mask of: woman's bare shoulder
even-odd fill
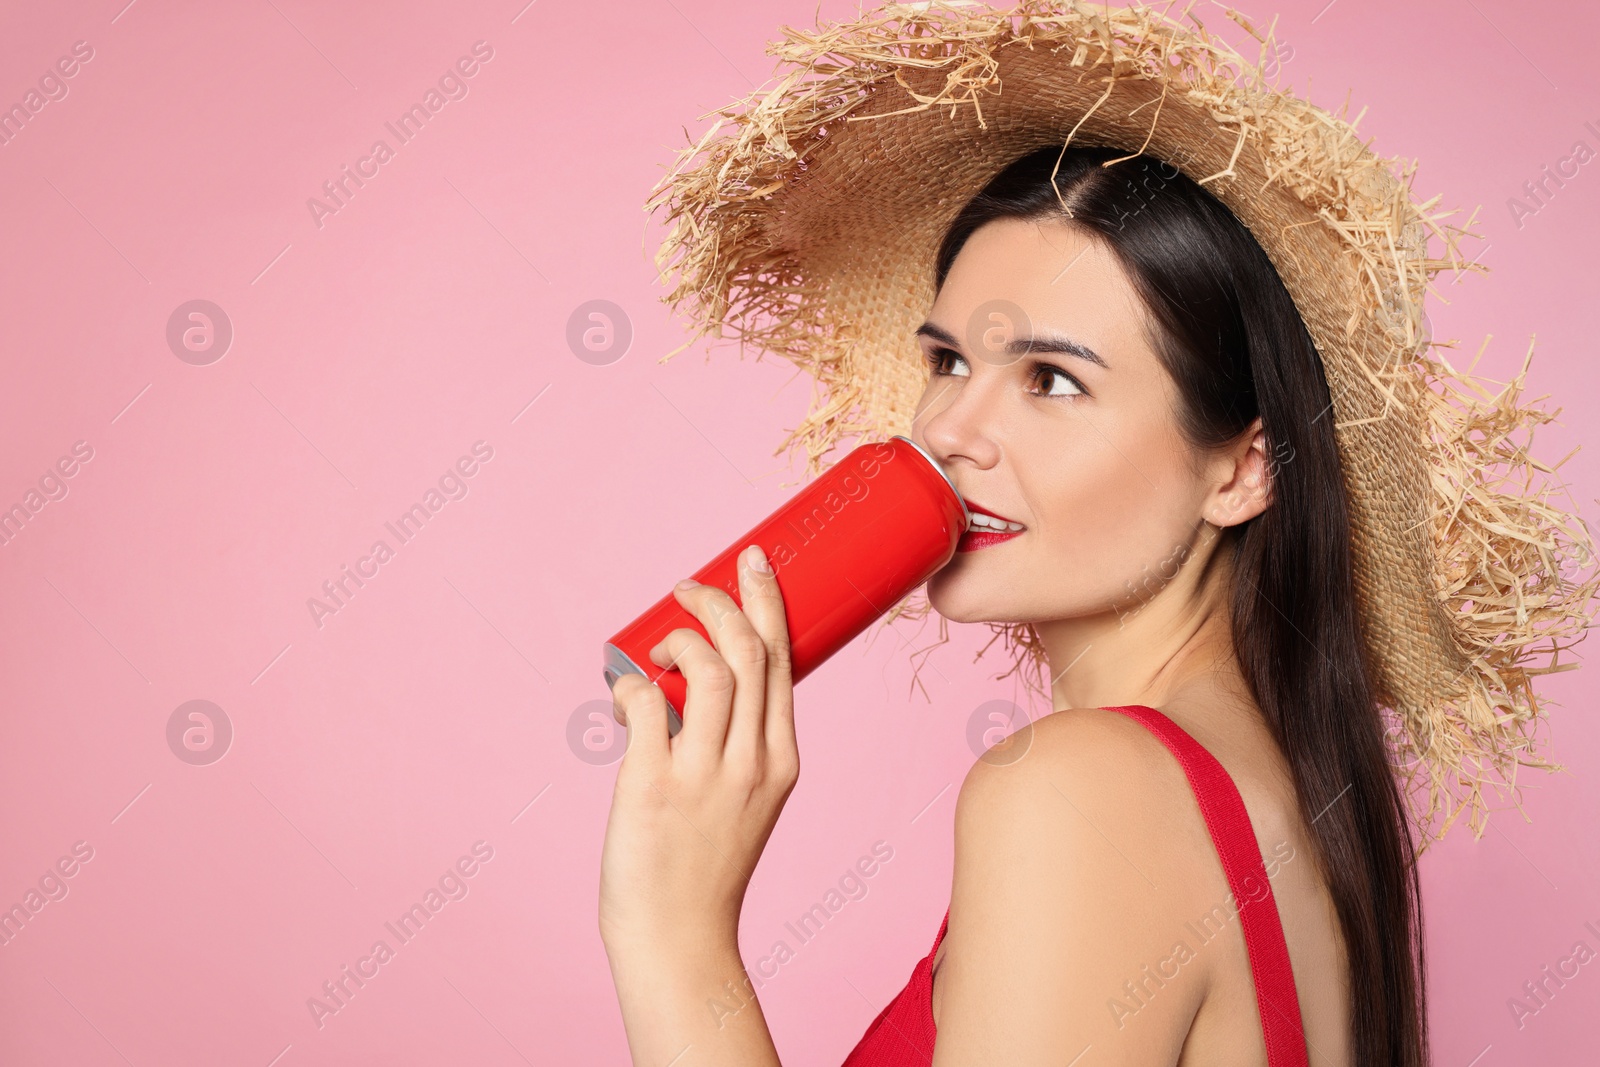
[[[1171,823],[1171,801],[1193,797],[1181,767],[1156,735],[1128,716],[1100,708],[1073,708],[1052,713],[1015,731],[1004,743],[986,752],[969,770],[958,798],[957,813],[990,818],[1042,790],[1057,794],[1059,810],[1029,808],[1032,816],[1047,822],[1064,812],[1099,813],[1108,824],[1132,829],[1148,823],[1169,828],[1159,838],[1183,837]]]
[[[1107,886],[1143,892],[1152,904],[1180,904],[1194,898],[1196,873],[1209,877],[1224,894],[1227,890],[1207,829],[1181,766],[1158,737],[1126,715],[1098,708],[1073,708],[1049,714],[1015,732],[1007,744],[980,757],[965,776],[956,804],[957,862],[965,842],[969,851],[1007,835],[1036,839],[1035,846],[1059,862],[1088,862],[1095,876],[1084,889]]]
[[[955,863],[950,918],[939,975],[939,1062],[953,1062],[1032,1062],[1053,1057],[1067,1063],[1088,1045],[1114,1052],[1111,1062],[1175,1061],[1220,957],[1183,950],[1187,921],[1228,892],[1182,770],[1160,740],[1136,722],[1116,712],[1087,707],[1046,715],[979,759],[964,780],[956,806]],[[1001,1019],[1007,1035],[995,1036]]]

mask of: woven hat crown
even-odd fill
[[[1574,668],[1559,657],[1589,626],[1588,605],[1600,584],[1586,525],[1551,499],[1563,489],[1550,467],[1528,454],[1533,429],[1556,415],[1521,397],[1532,349],[1518,374],[1495,393],[1469,367],[1458,372],[1432,337],[1423,301],[1436,274],[1485,270],[1459,250],[1476,232],[1410,192],[1415,163],[1375,155],[1347,121],[1270,84],[1278,50],[1272,34],[1229,12],[1261,45],[1252,63],[1186,13],[1191,26],[1154,10],[1026,0],[1007,11],[951,0],[942,3],[894,4],[812,32],[790,29],[768,51],[778,59],[777,83],[723,108],[702,139],[686,148],[644,206],[670,224],[656,263],[677,281],[663,299],[688,315],[694,338],[729,335],[808,370],[818,385],[813,407],[778,449],[803,450],[809,475],[846,436],[907,433],[926,379],[913,333],[933,300],[933,254],[952,217],[1004,164],[1046,144],[1095,144],[1151,155],[1177,166],[1230,208],[1267,252],[1300,312],[1324,365],[1350,515],[1352,563],[1369,675],[1391,722],[1390,742],[1416,821],[1440,838],[1463,811],[1481,835],[1488,784],[1513,793],[1517,766],[1558,767],[1540,753],[1536,729],[1545,714],[1531,684],[1536,675]],[[1035,690],[1043,652],[1029,626],[994,623],[1032,666]]]

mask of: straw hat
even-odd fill
[[[1442,837],[1463,810],[1481,836],[1487,784],[1514,795],[1518,765],[1560,769],[1540,754],[1536,728],[1546,718],[1531,684],[1533,676],[1578,666],[1559,657],[1589,626],[1588,603],[1600,585],[1585,524],[1550,499],[1563,486],[1527,451],[1533,428],[1558,414],[1519,399],[1527,366],[1498,393],[1449,363],[1429,336],[1423,297],[1436,273],[1485,269],[1460,255],[1459,239],[1480,236],[1409,192],[1415,164],[1373,155],[1348,122],[1268,84],[1278,54],[1273,35],[1228,12],[1262,47],[1250,62],[1184,12],[1191,26],[1154,10],[1026,0],[1009,10],[947,0],[887,6],[813,31],[789,29],[767,51],[777,57],[776,83],[722,109],[702,139],[686,148],[644,206],[671,226],[655,262],[676,283],[663,300],[689,316],[693,340],[731,335],[807,370],[817,383],[812,409],[779,449],[804,449],[808,476],[844,436],[907,433],[926,378],[913,332],[931,305],[934,250],[952,216],[1005,164],[1045,144],[1082,143],[1148,153],[1177,166],[1229,206],[1270,256],[1299,310],[1326,368],[1351,517],[1354,576],[1373,683],[1390,725],[1392,756],[1425,839]],[[1041,693],[1042,650],[1027,624],[989,623],[1031,667],[1030,686]]]

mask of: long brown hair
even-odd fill
[[[1266,253],[1227,207],[1168,162],[1111,148],[1051,145],[1014,160],[965,206],[948,228],[936,256],[935,289],[941,288],[957,254],[976,228],[994,219],[1064,219],[1103,242],[1114,253],[1154,320],[1153,345],[1180,392],[1179,429],[1198,453],[1235,442],[1259,414],[1272,460],[1272,503],[1261,515],[1225,530],[1222,551],[1232,551],[1235,584],[1230,610],[1235,651],[1252,693],[1292,771],[1300,812],[1312,835],[1342,928],[1349,964],[1351,1046],[1361,1067],[1423,1067],[1429,1060],[1421,899],[1411,825],[1388,756],[1383,720],[1369,678],[1352,576],[1349,519],[1329,393],[1320,357],[1290,295]]]

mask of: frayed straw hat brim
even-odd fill
[[[819,384],[813,409],[783,444],[803,451],[812,474],[842,437],[907,432],[926,379],[913,333],[931,305],[934,250],[952,217],[1004,164],[1045,144],[1090,144],[1148,153],[1177,166],[1228,205],[1267,251],[1296,304],[1325,366],[1351,518],[1354,577],[1369,671],[1381,704],[1392,712],[1391,745],[1417,822],[1440,838],[1463,811],[1481,834],[1486,784],[1514,790],[1517,766],[1556,767],[1539,752],[1534,675],[1573,668],[1559,656],[1589,625],[1588,605],[1600,585],[1586,526],[1556,503],[1555,470],[1528,454],[1533,428],[1555,416],[1521,397],[1527,365],[1498,391],[1450,364],[1429,335],[1423,300],[1438,273],[1485,269],[1461,255],[1460,239],[1479,236],[1410,190],[1415,165],[1374,155],[1349,122],[1269,84],[1274,39],[1234,16],[1262,45],[1259,59],[1249,62],[1192,16],[1028,0],[1006,11],[952,0],[890,5],[815,31],[783,30],[776,84],[722,109],[703,138],[688,147],[646,203],[671,225],[656,262],[678,280],[665,300],[688,315],[695,336],[731,336],[807,370]],[[1042,652],[1019,623],[1011,642],[1038,666]]]

